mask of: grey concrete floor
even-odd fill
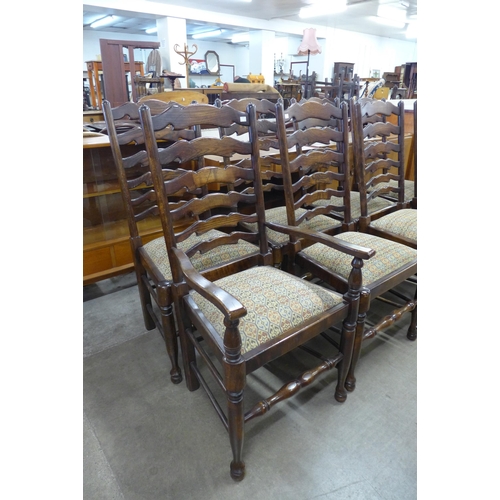
[[[337,374],[335,370],[328,372],[296,396],[276,406],[267,414],[247,424],[244,449],[247,476],[237,484],[228,476],[231,451],[227,434],[203,390],[188,392],[184,383],[173,385],[169,378],[169,364],[163,341],[157,330],[147,331],[143,323],[134,273],[84,287],[83,391],[83,499],[88,500],[124,499],[129,500],[212,500],[259,498],[283,500],[344,499],[402,500],[417,499],[417,343],[406,340],[407,318],[364,344],[357,372],[357,388],[342,405],[333,398]],[[281,386],[290,365],[306,365],[305,354],[293,352],[283,359],[259,370],[248,378],[248,399],[268,396]],[[374,320],[388,313],[388,306],[374,301],[370,314]]]

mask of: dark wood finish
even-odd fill
[[[128,49],[128,63],[131,68],[135,68],[134,51],[135,48],[151,49],[157,49],[161,46],[159,42],[149,42],[100,39],[100,44],[104,85],[104,92],[107,100],[110,102],[112,107],[118,106],[130,100],[127,87],[127,81],[125,77],[124,47]],[[138,99],[138,93],[136,89],[134,78],[135,75],[131,75],[130,82],[132,89],[132,99],[135,103]]]
[[[177,312],[186,382],[189,390],[195,390],[201,385],[205,388],[216,411],[228,432],[233,455],[229,473],[234,480],[243,480],[245,465],[242,457],[245,422],[265,413],[275,404],[292,396],[328,369],[337,367],[339,373],[335,396],[338,401],[344,401],[346,397],[344,382],[350,362],[354,332],[358,318],[362,260],[372,258],[373,252],[369,249],[354,246],[325,235],[320,236],[326,244],[345,252],[353,258],[347,293],[339,303],[285,328],[282,333],[263,342],[257,339],[256,344],[243,350],[241,330],[245,321],[260,315],[258,302],[230,295],[231,285],[219,286],[217,279],[232,277],[237,284],[252,282],[251,277],[264,266],[267,271],[260,276],[263,288],[276,276],[294,290],[303,280],[273,267],[265,230],[264,192],[262,188],[260,158],[255,105],[250,103],[244,113],[228,105],[214,106],[195,104],[182,108],[172,108],[152,118],[147,107],[140,108],[150,166],[174,281],[172,290]],[[322,357],[320,365],[309,369],[244,413],[246,377],[255,370],[310,340],[336,324],[341,325],[340,349],[330,357]],[[162,120],[176,128],[209,125],[225,129],[236,123],[248,126],[248,140],[222,136],[183,141],[160,148],[154,136],[155,118],[160,126]],[[197,256],[224,248],[225,252],[242,242],[253,244],[255,251],[244,257],[239,257],[201,273],[196,268]],[[225,397],[225,408],[220,405],[197,365],[203,359]],[[205,155],[215,155],[224,158],[243,155],[243,159],[222,167],[207,166],[202,159]],[[224,186],[240,184],[252,182],[251,190],[210,193],[210,184],[215,182]],[[219,324],[201,312],[202,297],[218,311],[223,319],[222,331],[216,332]],[[173,178],[176,171],[162,166],[177,162],[197,161],[197,168],[193,171],[185,170],[181,176]],[[206,234],[209,230],[219,230],[208,239],[187,245],[189,236]],[[188,216],[189,220],[184,232],[177,233],[173,230],[175,222]],[[296,301],[296,294],[283,294],[281,305],[285,307]],[[243,232],[238,228],[243,222],[256,223],[255,230]],[[308,284],[315,293],[325,293],[318,285]],[[185,197],[181,204],[175,204],[181,191]],[[254,206],[250,213],[241,207]],[[301,234],[300,238],[308,238],[310,234]]]
[[[413,130],[414,130],[413,141],[413,160],[414,158],[413,166],[414,194],[414,198],[412,199],[411,206],[412,208],[417,209],[417,100],[415,100],[414,105],[414,114],[413,121],[414,125]]]
[[[86,61],[89,82],[91,106],[95,109],[102,109],[102,95],[101,84],[99,75],[99,71],[102,71],[102,61]],[[125,74],[129,73],[132,75],[138,72],[140,75],[144,75],[144,63],[139,61],[134,63],[134,67],[125,62],[123,67]],[[130,69],[133,68],[133,71]]]
[[[346,101],[337,107],[329,103],[322,103],[305,100],[291,106],[285,111],[296,122],[308,120],[315,125],[303,130],[287,131],[284,108],[278,103],[277,108],[278,137],[289,228],[285,231],[292,237],[290,245],[295,248],[287,254],[293,257],[293,263],[299,272],[321,280],[342,293],[348,293],[348,281],[335,251],[322,245],[327,236],[317,232],[309,237],[316,245],[310,246],[300,243],[299,233],[293,231],[290,227],[300,230],[302,221],[311,221],[320,217],[331,216],[341,218],[343,223],[336,234],[339,238],[356,236],[350,212],[351,183],[349,178],[351,170],[347,153],[348,115]],[[379,262],[378,268],[388,270],[373,281],[365,283],[360,304],[360,315],[368,314],[369,300],[380,297],[416,274],[417,264],[416,251],[401,244],[398,251],[407,256],[405,263],[395,268],[385,266],[386,254],[376,254],[370,262]],[[398,320],[403,313],[411,312],[412,319],[407,336],[411,339],[416,338],[416,302],[414,298],[401,297],[401,301],[394,303],[395,309],[389,320],[380,323],[373,327],[375,333]],[[348,376],[346,380],[346,388],[352,391],[355,387],[355,370],[364,336],[362,321],[356,330],[354,351]],[[383,244],[384,240],[372,235],[365,235],[366,246]],[[290,159],[289,151],[292,144],[299,146],[296,157]],[[330,141],[335,143],[334,149],[315,146]],[[312,249],[323,257],[323,261],[308,254]],[[318,127],[315,120],[322,120],[327,126]],[[269,228],[274,229],[277,225],[267,222]],[[297,217],[297,209],[304,211]],[[323,204],[318,206],[318,200],[323,200]]]
[[[405,117],[404,102],[400,100],[396,104],[374,99],[364,98],[355,102],[351,101],[355,174],[360,197],[361,215],[359,219],[359,230],[365,232],[385,238],[416,248],[418,242],[405,236],[402,232],[396,233],[383,229],[374,227],[371,223],[376,220],[379,226],[391,214],[399,210],[409,210],[408,214],[414,216],[414,225],[416,230],[416,213],[409,208],[411,202],[405,200],[405,172],[404,131]],[[395,200],[393,204],[386,208],[370,214],[368,208],[368,202],[378,197],[388,197]],[[388,122],[389,117],[393,118]]]
[[[129,240],[138,286],[143,316],[146,328],[150,330],[157,327],[165,341],[172,367],[170,373],[172,382],[177,383],[181,382],[182,378],[178,362],[178,351],[175,325],[172,310],[172,301],[169,281],[156,266],[143,240],[140,227],[145,224],[153,226],[158,217],[158,207],[149,169],[147,153],[144,147],[136,149],[133,154],[128,156],[126,147],[132,143],[137,145],[144,144],[144,135],[140,124],[135,121],[139,117],[137,104],[127,103],[116,109],[112,109],[110,102],[105,99],[103,106],[106,128],[108,134],[128,224]],[[195,130],[185,130],[173,131],[168,126],[155,131],[155,141],[160,140],[169,143],[182,139],[191,139],[195,137]],[[176,103],[165,104],[166,110],[180,106]],[[153,299],[161,313],[159,318],[153,306]],[[129,117],[131,123],[127,126],[126,122],[115,120]]]

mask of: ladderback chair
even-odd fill
[[[369,309],[369,299],[381,297],[416,274],[417,264],[417,253],[415,249],[377,236],[356,231],[349,222],[350,192],[346,169],[342,170],[339,178],[338,165],[343,165],[346,152],[342,148],[345,138],[334,151],[329,147],[306,151],[290,159],[289,150],[291,137],[284,126],[285,113],[290,112],[300,116],[300,111],[290,108],[285,112],[281,106],[277,106],[278,138],[282,163],[287,211],[289,229],[283,232],[291,236],[290,245],[294,245],[293,251],[288,251],[293,257],[297,272],[320,280],[341,293],[348,292],[349,261],[344,254],[333,248],[325,246],[316,234],[316,242],[308,246],[301,244],[299,235],[289,228],[294,227],[300,229],[302,220],[314,221],[314,219],[334,209],[331,205],[325,205],[322,212],[311,202],[315,201],[314,194],[307,191],[302,195],[300,188],[304,187],[308,188],[318,181],[329,181],[329,187],[322,194],[327,201],[333,198],[342,200],[342,205],[345,221],[336,237],[352,244],[375,249],[377,255],[365,263],[363,270],[363,285],[368,292],[366,296],[362,294],[360,313],[366,315]],[[408,312],[412,315],[407,337],[412,340],[416,338],[416,299],[400,296],[391,314],[365,331],[364,326],[356,331],[354,352],[349,373],[346,382],[346,388],[352,391],[355,387],[355,369],[360,353],[362,341],[373,337],[382,329],[391,325]],[[346,110],[347,103],[341,103],[343,127],[336,131],[337,135],[345,134]],[[305,102],[294,106],[303,106],[303,113],[311,106],[326,106]],[[303,171],[299,181],[295,183],[292,176],[299,171]],[[299,137],[306,133],[313,134],[319,137],[318,131],[308,130],[300,132]],[[274,228],[273,222],[266,222],[267,227]],[[335,184],[330,181],[341,179]]]
[[[252,419],[266,413],[277,403],[290,397],[325,371],[337,366],[338,376],[335,398],[343,402],[346,397],[344,382],[350,362],[362,278],[361,269],[363,260],[373,257],[371,249],[344,243],[332,237],[321,235],[333,247],[347,254],[351,263],[347,291],[344,295],[328,290],[274,267],[265,232],[265,214],[261,182],[255,105],[250,104],[244,113],[229,106],[188,106],[168,114],[170,124],[183,126],[202,121],[227,127],[233,122],[248,126],[248,140],[225,137],[204,137],[177,142],[162,149],[155,140],[153,126],[147,107],[141,108],[141,117],[146,137],[146,144],[173,277],[172,287],[179,326],[185,376],[188,389],[192,391],[202,385],[228,433],[233,455],[230,467],[231,478],[242,481],[246,470],[242,455],[245,424]],[[250,408],[245,407],[245,386],[251,373],[319,335],[329,327],[337,324],[341,325],[341,346],[330,356],[322,352],[321,363],[295,378],[272,395]],[[161,167],[177,161],[186,162],[206,154],[232,158],[236,154],[245,156],[241,161],[220,167],[202,165],[195,171],[185,170],[181,177],[171,178],[172,171]],[[196,262],[215,251],[222,255],[237,253],[232,249],[243,243],[252,246],[258,251],[226,262],[211,273],[200,274]],[[213,192],[187,200],[177,206],[173,204],[180,192],[199,192],[210,183],[216,182],[225,185],[237,185],[240,178],[253,184],[253,189],[247,192]],[[175,221],[188,218],[186,228],[180,233],[174,232]],[[255,231],[241,231],[239,227],[242,222],[256,223]],[[206,380],[207,372],[215,378],[215,387]],[[224,400],[223,404],[214,391],[220,390]],[[251,203],[256,208],[248,211],[242,208]]]
[[[417,248],[417,210],[408,207],[405,197],[404,132],[404,103],[400,100],[397,105],[387,101],[368,99],[361,101],[351,101],[354,168],[359,192],[361,213],[359,220],[359,230]],[[386,209],[373,214],[368,212],[368,202],[388,194],[389,192],[398,200]]]
[[[218,107],[224,104],[241,111],[245,111],[247,106],[251,103],[255,105],[257,116],[257,131],[260,138],[271,135],[272,136],[276,136],[275,109],[275,103],[272,102],[266,99],[248,98],[244,98],[240,99],[232,99],[223,101],[217,98],[215,102]],[[227,128],[221,128],[220,132],[221,136],[230,136],[234,134],[240,135],[248,133],[248,127],[237,124]]]
[[[349,182],[351,186],[350,201],[350,215],[352,224],[356,224],[361,213],[359,195],[353,175],[352,163],[348,155],[345,160],[345,168],[349,168]],[[293,130],[305,130],[311,127],[337,127],[338,122],[334,117],[327,120],[309,117],[300,120],[292,118]],[[392,201],[380,198],[369,201],[368,208],[370,213],[376,212],[392,205]],[[346,102],[337,97],[333,99],[314,97],[298,101],[301,105],[305,102],[316,102],[322,104],[328,103],[340,108],[340,102]],[[342,203],[340,198],[333,198],[329,200],[319,200],[315,202],[316,206],[335,204]],[[347,112],[348,116],[347,124],[344,128],[349,131],[351,130],[350,110],[348,106]],[[293,100],[290,107],[298,102]],[[290,125],[287,128],[290,134]],[[336,215],[335,211],[332,215]]]
[[[178,358],[177,330],[172,308],[171,274],[164,237],[158,235],[159,215],[155,192],[152,185],[148,159],[144,146],[138,151],[137,144],[144,144],[144,135],[141,124],[132,120],[125,126],[120,122],[122,128],[118,131],[115,125],[115,116],[121,119],[126,115],[139,118],[139,104],[128,103],[118,110],[105,101],[103,107],[112,152],[117,172],[123,203],[127,216],[129,236],[142,311],[146,328],[150,330],[157,327],[165,342],[167,351],[171,364],[170,376],[173,383],[181,382],[182,376]],[[169,121],[170,113],[160,114],[153,116],[153,123],[155,139],[165,145],[182,140],[191,140],[201,135],[201,124],[183,127],[178,125],[175,129]],[[203,159],[197,159],[183,164],[175,163],[176,170],[172,170],[171,175],[175,176],[181,174],[183,168],[196,169]],[[162,103],[163,111],[184,107],[174,102]],[[146,105],[153,103],[156,114],[159,110],[155,100],[148,100]],[[183,220],[176,221],[176,230],[182,230]],[[255,248],[247,247],[246,252],[256,252]],[[203,271],[204,261],[200,260],[199,269]],[[224,263],[226,256],[221,255],[220,260]],[[191,193],[195,196],[202,193]]]
[[[343,189],[349,189],[347,174],[344,164],[348,145],[348,131],[342,127],[347,117],[346,107],[339,108],[326,99],[321,103],[313,99],[293,103],[285,110],[282,102],[276,103],[276,109],[281,109],[281,117],[286,134],[285,143],[277,143],[279,150],[279,168],[280,184],[277,183],[276,169],[263,167],[261,176],[265,179],[264,188],[281,189],[281,194],[286,187],[282,172],[283,148],[287,148],[287,158],[306,158],[307,162],[303,164],[293,159],[291,176],[292,184],[288,187],[291,193],[289,197],[282,195],[280,204],[266,210],[266,221],[278,224],[289,224],[291,220],[290,212],[294,213],[294,221],[301,229],[333,235],[341,231],[343,223],[350,224],[350,207],[345,207],[343,200]],[[267,236],[277,262],[284,268],[291,270],[289,252],[293,252],[295,243],[290,243],[289,235],[267,228]],[[311,176],[309,171],[317,161],[330,165],[330,169],[322,173],[316,172]],[[313,212],[306,210],[318,203]],[[331,184],[342,186],[338,189],[332,189]],[[308,124],[303,131],[303,123]],[[262,166],[266,161],[261,161]]]
[[[401,119],[403,128],[400,128],[398,134],[392,138],[392,142],[401,143],[404,149],[404,138],[406,131],[404,127],[404,112],[397,111],[393,108],[391,114],[380,112],[362,113],[362,121],[363,127],[373,123],[390,121],[399,128]],[[380,194],[379,199],[384,198],[393,203],[400,201],[398,195],[397,191],[399,180],[391,179],[388,181],[379,181],[379,189],[392,186],[393,190],[389,190]],[[402,171],[404,187],[404,202],[406,207],[411,206],[413,198],[416,198],[416,185],[414,181],[404,178],[405,174],[404,169]],[[380,100],[366,97],[356,100],[351,100],[351,107],[353,102],[358,102],[363,110],[367,105],[370,106],[375,102],[386,102],[385,99]],[[404,107],[403,101],[399,101],[396,108]],[[416,130],[416,121],[414,121],[414,128],[413,133],[415,142]],[[415,102],[414,114],[416,117],[416,100]],[[392,174],[398,174],[396,170],[392,169]],[[413,150],[415,151],[416,144],[414,141]],[[374,203],[375,198],[369,202]],[[403,154],[403,160],[405,155]]]
[[[156,327],[164,339],[171,364],[170,374],[172,382],[177,383],[181,382],[182,378],[178,360],[178,349],[175,324],[172,313],[172,302],[168,276],[158,271],[151,255],[153,247],[157,255],[157,259],[167,261],[166,249],[162,251],[163,236],[157,236],[159,224],[156,198],[151,180],[148,158],[144,145],[144,136],[139,117],[139,105],[135,103],[128,103],[112,109],[110,102],[106,100],[102,103],[107,132],[115,165],[123,203],[127,218],[129,238],[144,322],[147,329],[151,330]],[[186,129],[174,132],[169,126],[155,131],[155,140],[173,142],[183,138],[195,138],[195,131]],[[163,111],[172,107],[179,107],[176,103],[162,103]]]

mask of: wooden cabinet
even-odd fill
[[[107,136],[102,137],[84,138],[83,149],[83,279],[84,285],[88,284],[133,270],[132,256],[129,241],[129,231],[119,185],[117,180],[115,166]],[[160,218],[152,218],[143,222],[141,229],[141,234],[145,242],[162,235]],[[136,146],[127,146],[128,154],[132,154]]]

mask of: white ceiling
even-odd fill
[[[219,28],[224,30],[221,36],[209,38],[218,42],[229,42],[232,35],[237,32],[248,31],[248,28],[239,28],[234,24],[224,24],[224,14],[248,17],[268,21],[276,19],[298,22],[305,25],[311,24],[403,40],[408,40],[405,33],[409,22],[417,22],[417,0],[348,0],[348,7],[343,13],[303,19],[298,16],[299,9],[313,3],[316,0],[253,0],[249,2],[234,0],[206,0],[202,3],[198,0],[149,0],[151,6],[155,3],[178,7],[208,10],[222,14],[220,24],[207,23],[197,20],[187,19],[187,32],[188,38],[195,33],[204,32]],[[115,24],[102,27],[96,30],[129,34],[145,34],[145,30],[155,26],[158,15],[112,9],[83,4],[83,30],[90,29],[90,23],[109,14],[118,15]],[[378,5],[387,5],[406,15],[406,26],[397,28],[382,23],[383,19],[377,16]],[[175,18],[175,8],[172,8],[173,16]]]

